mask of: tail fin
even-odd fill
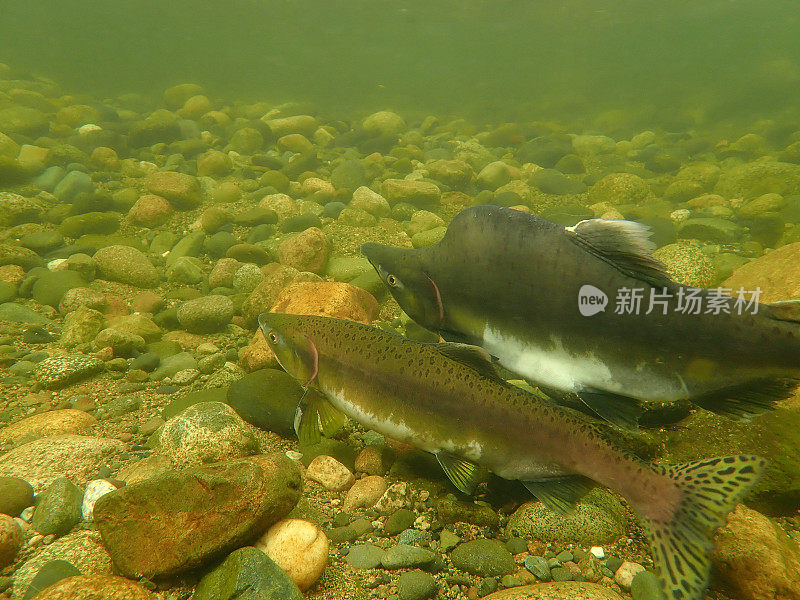
[[[700,600],[709,582],[710,572],[710,553],[713,547],[712,537],[715,529],[725,522],[725,517],[755,484],[766,467],[766,461],[760,457],[742,455],[715,458],[682,464],[661,467],[663,474],[674,480],[683,491],[683,499],[669,522],[650,522],[651,547],[665,597],[669,600]]]

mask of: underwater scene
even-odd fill
[[[274,0],[190,1],[8,0],[0,4],[0,600],[800,600],[800,35],[800,14],[794,1],[512,0]]]

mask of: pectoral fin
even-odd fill
[[[321,433],[331,437],[343,424],[345,419],[344,415],[334,408],[323,394],[314,388],[308,387],[298,405],[295,415],[294,428],[301,445],[313,445],[319,443],[321,439]]]
[[[582,402],[603,419],[621,428],[633,431],[639,431],[639,419],[645,412],[636,399],[600,390],[586,389],[577,394]]]
[[[493,365],[491,357],[483,348],[474,345],[448,342],[443,342],[435,345],[438,351],[443,355],[451,359],[466,365],[483,375],[487,377],[505,382],[498,374]]]
[[[481,470],[478,465],[468,460],[460,458],[443,451],[440,451],[434,454],[450,481],[464,494],[472,495],[481,479]]]
[[[564,514],[574,510],[576,502],[594,486],[593,481],[581,475],[565,475],[565,476],[532,481],[526,481],[522,482],[529,492],[542,502],[546,507],[556,512]]]

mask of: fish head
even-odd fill
[[[285,371],[306,385],[310,384],[317,375],[318,365],[318,351],[304,324],[303,316],[280,313],[263,313],[258,317],[259,326],[268,345]]]
[[[438,285],[427,271],[423,255],[417,250],[392,247],[374,243],[366,243],[361,246],[361,252],[369,260],[392,295],[406,314],[423,327],[435,330],[439,328],[444,318],[444,309]]]

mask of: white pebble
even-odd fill
[[[102,479],[97,479],[87,483],[81,510],[83,520],[91,522],[93,518],[93,511],[95,504],[99,498],[108,493],[117,489],[112,483]]]
[[[595,546],[590,548],[589,552],[597,558],[600,559],[604,559],[605,555],[604,548],[599,546]]]

